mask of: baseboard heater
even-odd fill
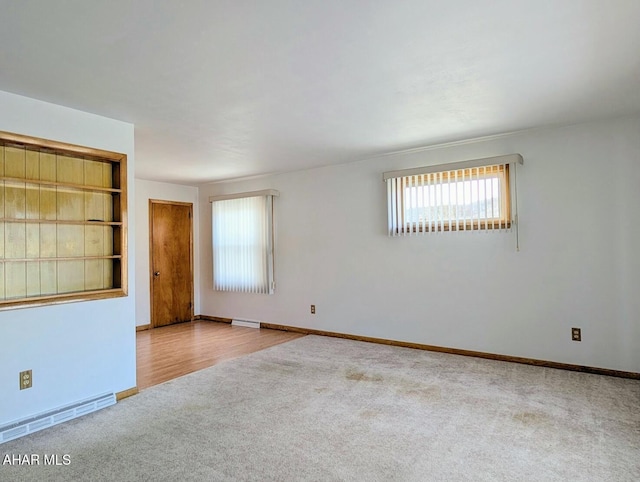
[[[236,326],[240,326],[254,328],[260,328],[260,322],[256,321],[249,320],[233,319],[232,321],[232,325]]]
[[[0,444],[73,419],[115,404],[116,398],[114,393],[109,393],[81,401],[14,422],[5,425],[0,427]]]

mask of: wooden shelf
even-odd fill
[[[26,149],[44,153],[68,155],[88,160],[104,161],[114,163],[126,163],[126,155],[120,153],[83,146],[75,145],[52,140],[18,134],[4,131],[0,131],[0,146],[14,147],[22,149]]]
[[[16,223],[35,224],[54,224],[75,225],[79,225],[116,226],[122,226],[123,222],[109,221],[94,221],[90,220],[86,221],[57,220],[37,219],[8,218],[7,218],[0,218],[0,222]]]
[[[72,261],[95,260],[118,259],[122,259],[122,255],[103,255],[101,256],[87,256],[65,257],[51,257],[43,258],[45,257],[35,258],[0,258],[0,263],[19,262],[28,262],[51,261]]]
[[[44,186],[59,187],[63,187],[81,191],[97,192],[118,194],[122,192],[122,190],[117,188],[102,187],[96,186],[91,186],[80,184],[68,183],[44,180],[30,179],[15,177],[0,176],[0,181],[14,182],[22,184],[32,184]]]
[[[95,300],[126,296],[126,292],[121,288],[110,288],[108,289],[103,289],[62,293],[28,297],[10,298],[5,299],[0,306],[0,311],[16,308],[18,306],[25,305],[36,306],[57,304],[87,300],[88,299]]]

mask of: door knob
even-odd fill
[[[161,272],[157,271],[155,272],[154,273],[154,277],[157,277],[161,274],[159,273]]]

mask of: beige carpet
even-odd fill
[[[556,481],[640,481],[640,381],[635,381],[329,338],[308,336],[158,385],[107,409],[24,438],[0,445],[0,456],[22,454],[68,454],[69,466],[0,466],[0,481],[94,481],[265,480],[452,481],[461,480]]]

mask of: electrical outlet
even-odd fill
[[[572,339],[574,341],[581,341],[581,329],[579,328],[573,328],[571,329]]]
[[[316,306],[312,304],[310,309],[311,313],[311,314],[315,314],[316,312]]]
[[[32,370],[28,370],[20,372],[20,390],[31,388],[33,383],[32,378]]]

